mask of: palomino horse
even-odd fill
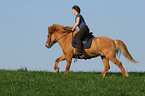
[[[101,56],[104,66],[104,71],[99,75],[101,76],[105,76],[106,72],[110,69],[109,62],[109,60],[119,67],[124,77],[127,77],[128,75],[128,74],[123,67],[121,62],[116,58],[116,53],[121,52],[122,52],[125,57],[129,60],[133,62],[136,62],[132,57],[128,51],[127,47],[126,46],[122,41],[118,40],[113,40],[109,38],[105,37],[95,37],[92,42],[90,49],[84,49],[83,51],[83,55],[78,58],[81,59],[89,59],[94,57]],[[75,58],[76,49],[72,47],[72,43],[71,45],[72,39],[78,31],[71,32],[72,28],[73,27],[65,27],[61,25],[59,25],[53,24],[52,26],[48,27],[48,36],[47,40],[46,45],[47,48],[51,48],[56,42],[58,42],[62,49],[63,53],[64,54],[60,57],[56,59],[54,69],[57,72],[59,72],[58,63],[61,61],[66,60],[67,63],[65,71],[65,74],[67,74],[70,68],[71,62],[72,62],[72,58]],[[116,48],[117,46],[117,50]]]

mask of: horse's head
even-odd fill
[[[56,26],[56,24],[53,25],[49,27],[48,28],[48,36],[47,41],[45,46],[48,48],[51,48],[57,41],[56,42],[55,32],[57,31]]]
[[[47,48],[51,48],[59,39],[63,38],[64,36],[66,36],[66,32],[68,34],[73,31],[71,31],[72,30],[72,27],[69,27],[67,26],[67,27],[63,27],[62,25],[56,25],[56,24],[53,24],[52,26],[48,27],[48,38],[47,38],[46,46]],[[60,38],[59,36],[61,36]],[[60,35],[58,36],[58,35]],[[61,35],[62,35],[62,36]],[[59,37],[59,38],[58,37]]]

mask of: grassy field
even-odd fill
[[[68,76],[61,72],[58,74],[52,72],[38,71],[17,70],[16,71],[8,70],[0,70],[0,96],[145,96],[145,73],[129,73],[129,77],[128,78],[124,78],[121,73],[108,73],[107,72],[106,77],[99,77],[100,73],[96,72],[69,72]]]

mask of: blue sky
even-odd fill
[[[135,60],[140,63],[135,64],[130,62],[125,59],[122,54],[119,59],[123,64],[124,68],[128,71],[145,71],[145,42],[144,44],[145,38],[144,39],[145,33],[145,0],[84,0],[25,0],[0,0],[0,69],[11,69],[13,70],[27,67],[28,70],[35,70],[50,71],[54,72],[53,68],[55,63],[56,58],[62,55],[61,47],[56,43],[51,49],[46,49],[45,44],[47,37],[47,27],[53,24],[59,24],[65,26],[74,26],[75,23],[74,20],[75,17],[72,12],[72,5],[78,5],[82,9],[81,13],[84,17],[91,31],[93,32],[95,36],[104,36],[108,37],[112,39],[119,39],[123,41],[127,46],[129,51]],[[75,64],[73,61],[70,70],[73,71],[103,71],[104,67],[100,57],[89,60],[78,60]],[[108,71],[114,71],[112,72],[121,71],[114,64],[110,62],[111,69]],[[59,62],[60,71],[65,71],[66,61]]]

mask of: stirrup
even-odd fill
[[[76,54],[75,52],[75,56],[82,56],[82,53],[81,52],[77,52]]]
[[[74,63],[78,61],[77,60],[79,59],[79,56],[75,55],[75,58]]]

